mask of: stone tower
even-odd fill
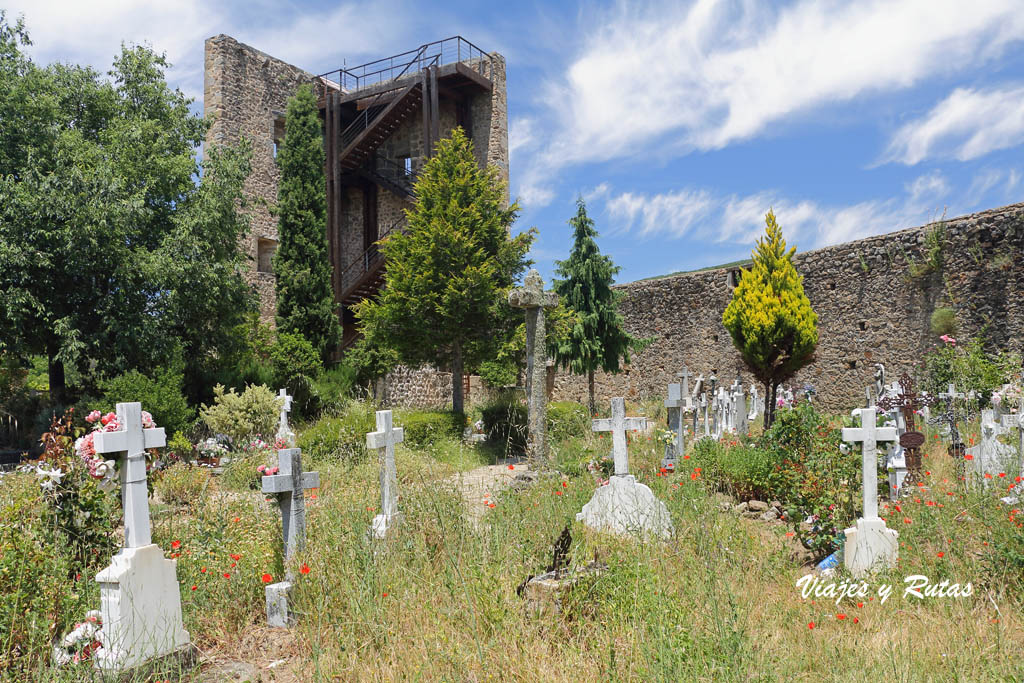
[[[383,261],[374,243],[405,225],[404,209],[411,207],[413,183],[438,142],[459,125],[473,141],[480,165],[494,164],[508,181],[508,140],[504,58],[498,53],[486,53],[459,36],[423,45],[407,52],[316,76],[221,34],[206,40],[204,114],[212,123],[205,142],[209,145],[230,145],[245,137],[253,144],[253,169],[244,190],[250,202],[252,228],[243,245],[250,265],[247,276],[260,295],[261,317],[272,321],[275,311],[274,278],[271,258],[278,242],[277,223],[266,207],[276,201],[279,175],[274,159],[283,136],[287,100],[303,82],[312,84],[320,105],[326,154],[327,242],[332,268],[332,285],[344,331],[342,350],[357,339],[349,306],[376,292],[383,282]]]

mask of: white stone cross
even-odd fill
[[[850,443],[862,442],[863,494],[863,518],[871,520],[878,517],[877,472],[878,468],[877,446],[878,442],[889,442],[896,441],[898,437],[896,427],[876,427],[875,407],[860,409],[861,427],[842,429],[842,441]]]
[[[286,389],[282,388],[279,392],[279,397],[281,404],[277,437],[283,441],[287,447],[292,448],[295,446],[295,436],[288,423],[288,416],[292,408],[293,397],[288,394]]]
[[[939,397],[947,401],[951,401],[955,399],[963,399],[967,396],[962,392],[957,392],[954,383],[949,383],[946,391],[939,394]]]
[[[285,562],[292,557],[293,553],[302,549],[305,542],[305,513],[304,490],[320,487],[319,472],[302,472],[301,448],[278,449],[279,473],[262,477],[262,493],[277,494],[279,507],[282,517],[282,527],[284,539]]]
[[[152,544],[150,526],[145,449],[164,447],[166,443],[165,429],[161,428],[143,429],[140,403],[117,403],[116,414],[121,430],[112,432],[97,431],[94,435],[94,446],[97,454],[127,453],[120,469],[125,532],[124,548],[139,548]]]
[[[392,428],[392,410],[376,411],[376,423],[377,431],[368,433],[366,439],[367,449],[384,449],[380,472],[381,512],[373,521],[373,532],[376,537],[383,538],[398,515],[398,500],[397,477],[394,452],[395,445],[404,441],[404,428]]]
[[[611,398],[611,405],[612,417],[592,420],[592,432],[612,432],[612,450],[614,461],[614,476],[629,476],[626,430],[643,430],[646,426],[646,418],[634,417],[625,417],[624,397]]]
[[[1001,425],[1008,430],[1017,428],[1019,437],[1019,451],[1021,459],[1021,464],[1024,465],[1024,412],[1016,414],[1005,414],[1000,417]]]

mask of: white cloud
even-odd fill
[[[744,196],[716,196],[706,190],[690,188],[667,193],[647,195],[641,193],[625,192],[609,197],[605,207],[611,216],[621,221],[617,231],[635,231],[638,236],[664,235],[670,237],[690,236],[710,242],[750,245],[763,233],[765,214],[772,209],[790,244],[799,244],[803,250],[844,242],[926,223],[941,214],[940,202],[949,192],[947,180],[939,174],[928,174],[906,184],[904,195],[886,200],[870,200],[847,206],[826,206],[810,200],[793,200],[773,191],[766,191]]]
[[[924,116],[901,126],[892,137],[882,161],[894,161],[912,165],[930,157],[954,158],[963,161],[977,158],[995,150],[1012,147],[1024,143],[1024,86],[1019,85],[987,90],[957,88]]]
[[[584,31],[583,49],[562,78],[546,84],[542,102],[557,122],[550,133],[550,141],[532,161],[538,180],[569,164],[635,156],[715,149],[758,135],[793,115],[877,93],[907,88],[937,74],[976,66],[999,55],[1010,43],[1024,39],[1024,17],[1017,0],[980,0],[965,6],[961,0],[867,0],[851,3],[800,0],[781,9],[770,3],[699,0],[682,6],[669,1],[639,9],[625,3],[601,17],[600,24]]]
[[[508,149],[510,157],[514,155],[519,150],[531,147],[535,141],[535,123],[533,119],[526,117],[513,118],[509,126],[509,136]]]

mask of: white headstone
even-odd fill
[[[606,484],[598,487],[592,498],[577,515],[577,519],[592,528],[619,534],[640,534],[649,533],[665,538],[672,534],[671,518],[665,505],[655,497],[649,487],[636,481],[628,471],[628,459],[626,431],[644,429],[646,419],[625,417],[624,398],[611,398],[612,417],[608,419],[594,419],[592,429],[596,432],[612,432],[615,473]]]
[[[190,636],[183,626],[175,560],[166,559],[161,548],[151,542],[146,474],[145,449],[165,446],[165,434],[163,428],[143,429],[140,403],[118,403],[116,412],[121,431],[95,433],[94,446],[98,454],[124,453],[120,471],[125,523],[125,546],[95,578],[100,585],[102,626],[97,637],[101,647],[95,653],[94,662],[99,669],[122,671],[180,650],[190,643]]]
[[[892,442],[898,438],[895,427],[876,427],[875,408],[865,408],[860,411],[861,428],[842,428],[842,441],[849,443],[862,443],[863,493],[863,515],[854,526],[845,530],[846,540],[844,552],[844,563],[853,576],[859,578],[869,573],[878,566],[894,566],[898,555],[898,533],[887,528],[885,523],[878,515],[877,472],[878,465],[877,446],[878,442]]]
[[[383,449],[380,471],[381,511],[374,519],[372,525],[373,535],[377,538],[384,538],[390,528],[401,520],[398,508],[397,472],[395,463],[394,446],[404,440],[404,428],[392,428],[392,410],[376,411],[376,431],[367,434],[367,449]]]

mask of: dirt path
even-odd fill
[[[535,474],[523,458],[501,458],[496,465],[484,466],[454,475],[447,480],[458,487],[464,499],[470,520],[474,524],[479,523],[485,513],[494,503],[496,496],[519,478],[520,481],[532,480]]]

